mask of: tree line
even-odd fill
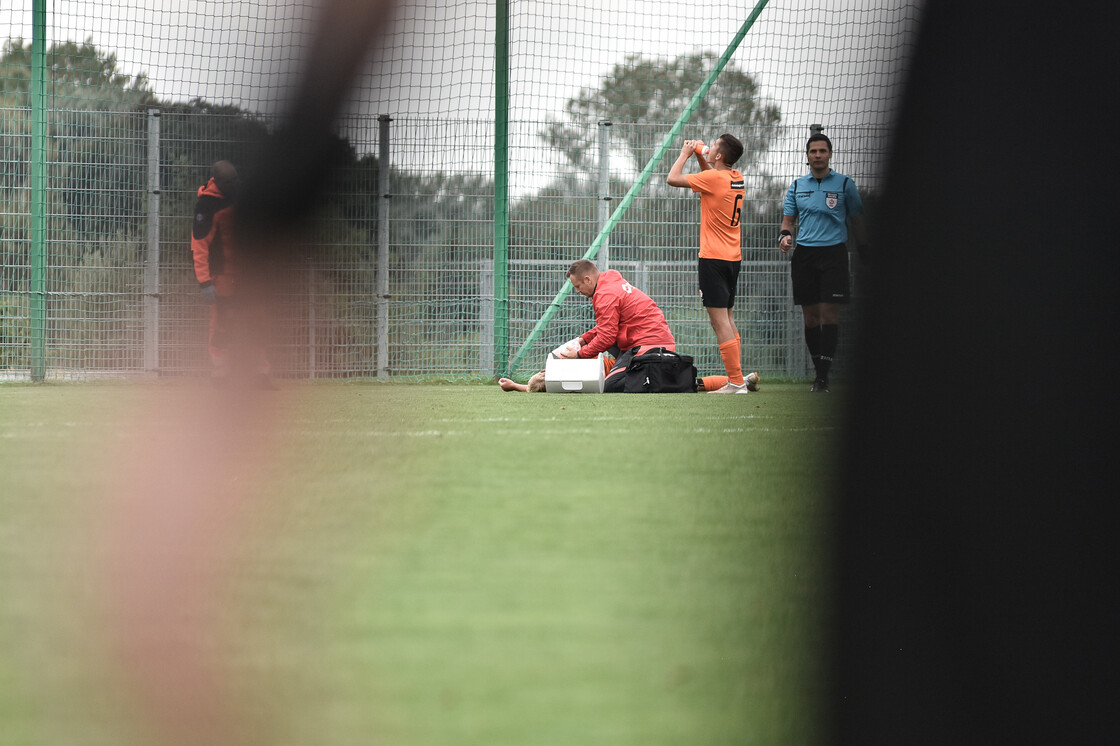
[[[48,105],[48,230],[52,285],[87,292],[123,292],[137,284],[129,270],[142,266],[146,243],[148,109],[160,110],[161,254],[188,271],[189,219],[196,193],[216,159],[247,165],[270,132],[270,120],[240,107],[195,99],[185,102],[160,101],[145,75],[123,73],[116,57],[88,41],[51,44],[46,54]],[[597,120],[610,119],[611,148],[627,166],[610,174],[609,193],[619,200],[716,61],[714,53],[699,53],[667,61],[632,55],[619,63],[598,88],[580,90],[561,115],[541,124],[540,146],[558,154],[560,164],[546,186],[510,205],[510,252],[516,258],[571,260],[582,254],[598,232]],[[391,168],[391,263],[395,298],[422,303],[433,297],[467,298],[478,295],[477,260],[492,257],[494,180],[492,174],[444,170],[414,171],[407,164]],[[338,136],[333,151],[335,181],[310,233],[309,248],[317,265],[354,269],[350,276],[324,274],[336,298],[371,296],[376,249],[379,166],[376,154],[360,154],[345,137]],[[0,291],[26,288],[30,206],[31,44],[19,39],[4,43],[0,65]],[[692,117],[706,137],[729,130],[742,138],[747,150],[739,165],[753,186],[743,218],[746,252],[769,242],[780,211],[781,185],[765,173],[765,154],[778,133],[781,115],[776,105],[765,103],[753,77],[729,64]],[[668,188],[657,174],[611,237],[611,257],[640,260],[652,250],[681,250],[681,258],[693,258],[699,229],[697,201]],[[462,304],[457,312],[468,327],[478,304]]]

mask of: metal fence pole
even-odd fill
[[[493,374],[494,368],[494,318],[495,314],[494,303],[494,286],[495,276],[493,259],[485,259],[480,262],[479,281],[479,318],[480,334],[479,357],[479,373],[483,376],[489,376]]]
[[[600,232],[608,222],[610,215],[610,202],[612,198],[609,193],[609,163],[610,155],[609,150],[610,144],[609,135],[612,124],[611,120],[601,120],[598,122],[599,128],[599,185],[598,224]],[[604,240],[600,249],[599,258],[601,270],[609,270],[609,234]]]
[[[377,378],[389,377],[389,209],[391,196],[390,187],[390,124],[392,120],[389,115],[379,115],[379,165],[378,188],[379,192],[378,215],[378,252],[376,281],[377,309]]]
[[[160,110],[150,108],[147,113],[148,135],[148,181],[147,254],[144,278],[144,370],[150,375],[158,375],[159,368],[160,285],[159,280],[160,258],[160,211],[161,201],[160,178]]]
[[[308,375],[309,379],[317,379],[317,281],[314,257],[308,257],[307,264],[308,279],[307,283],[308,293]]]

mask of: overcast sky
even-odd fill
[[[256,3],[210,0],[48,0],[48,42],[91,39],[102,50],[115,52],[125,73],[144,72],[161,100],[184,101],[197,97],[268,113],[281,99],[311,28],[315,9],[307,2],[264,0]],[[914,38],[911,32],[919,11],[918,0],[771,0],[732,58],[733,64],[759,78],[766,98],[780,106],[785,123],[803,128],[816,121],[832,127],[885,126],[905,80],[905,57]],[[722,53],[755,5],[748,0],[733,10],[722,0],[510,0],[511,120],[538,122],[561,115],[564,103],[582,88],[598,86],[601,77],[630,53],[671,58],[701,50]],[[424,117],[486,121],[493,115],[495,13],[493,0],[401,0],[392,31],[378,48],[354,90],[353,112],[363,115],[390,114],[395,118]],[[8,0],[0,14],[0,35],[30,38],[32,0]],[[377,130],[374,124],[364,133],[353,133],[359,147]]]

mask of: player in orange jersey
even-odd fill
[[[686,140],[667,177],[667,183],[673,187],[689,188],[701,196],[701,223],[698,271],[701,297],[717,339],[721,357],[729,380],[728,384],[711,393],[746,393],[757,388],[757,372],[745,377],[742,370],[740,335],[733,319],[733,309],[738,278],[741,266],[741,215],[745,193],[744,176],[733,165],[743,153],[743,144],[733,135],[724,133],[710,144],[706,156],[702,152],[703,141]],[[701,171],[694,174],[683,174],[684,166],[694,155]]]

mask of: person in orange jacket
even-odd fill
[[[210,306],[208,346],[213,375],[218,382],[227,379],[235,367],[244,366],[246,372],[261,388],[271,388],[270,367],[259,339],[261,308],[243,296],[243,267],[239,265],[234,226],[234,210],[240,184],[239,172],[231,162],[222,160],[213,164],[209,181],[199,189],[193,219],[191,248],[194,270],[204,302]],[[231,361],[231,347],[236,355]]]

